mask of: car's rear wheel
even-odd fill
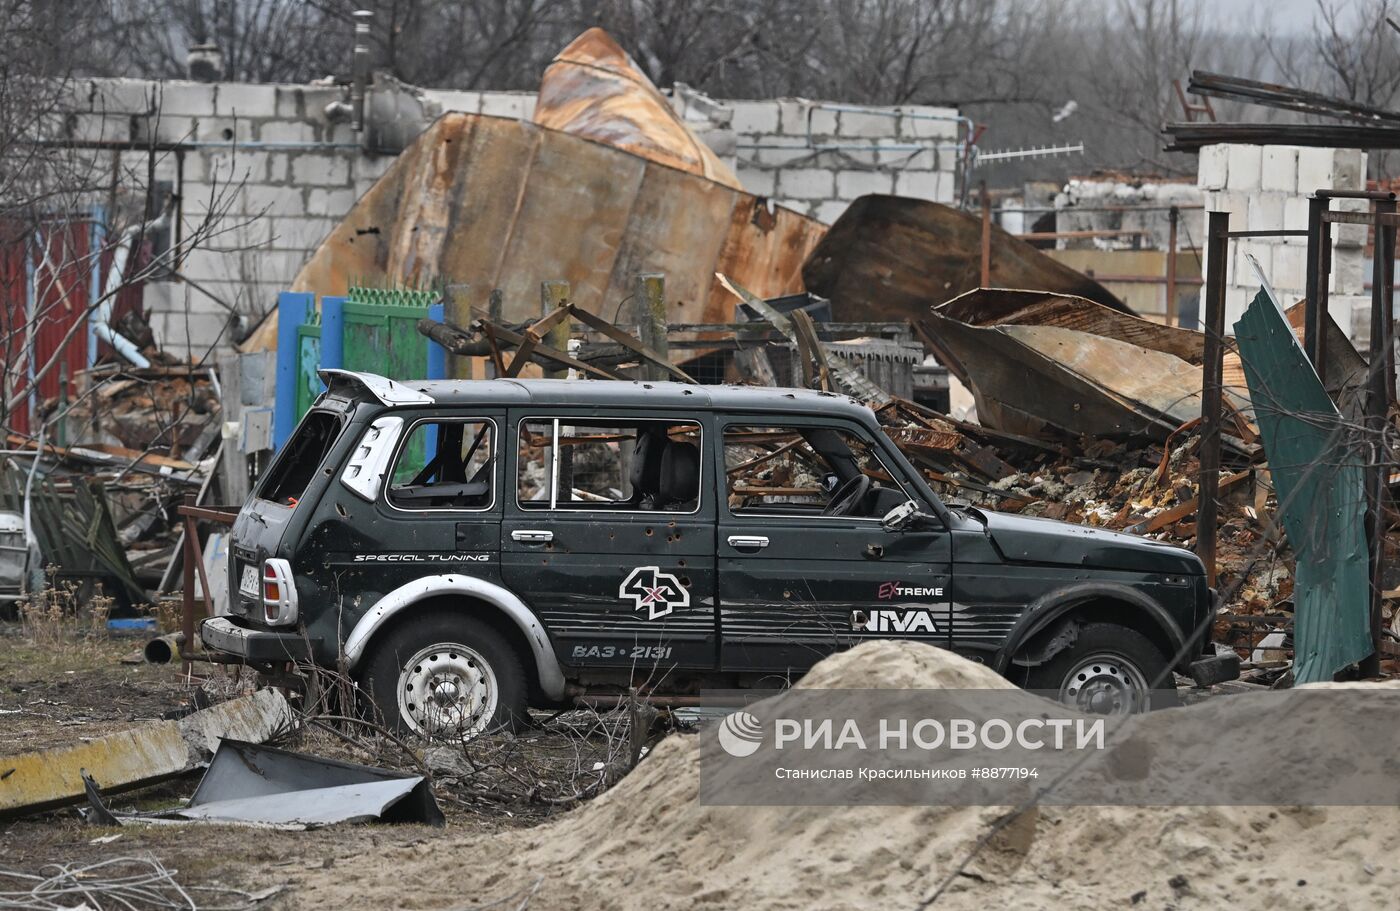
[[[398,733],[409,733],[436,740],[459,740],[502,729],[515,729],[526,720],[526,682],[520,658],[499,631],[474,618],[447,613],[435,613],[411,619],[393,629],[375,649],[367,665],[364,684],[387,725]]]
[[[1028,669],[1025,675],[1025,688],[1050,691],[1061,701],[1085,713],[1115,715],[1129,714],[1178,704],[1167,657],[1148,639],[1137,631],[1111,623],[1089,623],[1082,626],[1074,644],[1058,653],[1046,663]]]

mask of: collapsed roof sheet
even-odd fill
[[[978,217],[927,200],[872,194],[858,199],[837,219],[802,269],[807,290],[831,300],[836,321],[918,319],[931,307],[980,286],[982,224]],[[1133,312],[1102,285],[993,225],[991,229],[991,286],[1001,288],[1030,288],[1085,298],[1126,314]]]
[[[1179,426],[1201,415],[1203,334],[1190,330],[1163,326],[1112,311],[1088,299],[1032,292],[981,288],[931,310],[930,331],[941,360],[971,388],[976,399],[979,418],[984,424],[1008,432],[1039,436],[1049,431],[1110,437],[1145,436],[1163,441]],[[1243,412],[1249,406],[1246,399],[1226,389],[1227,406]]]
[[[620,46],[604,30],[591,27],[556,56],[542,78],[533,120],[541,125],[623,149],[653,161],[708,178],[738,191],[743,189],[735,174],[687,127],[669,103]]]
[[[346,293],[350,283],[423,286],[436,281],[465,287],[472,302],[483,301],[492,288],[502,289],[507,321],[538,318],[540,281],[558,279],[570,281],[573,303],[610,320],[640,271],[664,272],[670,319],[679,322],[727,322],[733,318],[734,300],[713,278],[721,271],[765,298],[801,290],[800,266],[826,230],[821,223],[743,192],[612,147],[528,122],[470,114],[445,114],[407,148],[329,236],[297,276],[292,289],[331,295]],[[275,312],[243,346],[246,351],[276,347]]]

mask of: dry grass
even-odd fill
[[[56,653],[93,651],[95,644],[107,638],[107,622],[114,600],[103,594],[100,582],[91,596],[84,598],[78,583],[56,580],[54,569],[50,568],[48,582],[42,590],[32,593],[18,604],[21,635],[33,645]]]

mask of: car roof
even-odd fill
[[[870,409],[847,395],[793,388],[722,385],[697,385],[663,381],[624,381],[573,379],[411,380],[388,380],[377,375],[338,370],[321,371],[333,393],[349,397],[377,399],[385,405],[481,405],[526,406],[532,405],[672,409],[696,409],[843,416],[869,423],[874,417]]]

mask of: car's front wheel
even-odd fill
[[[502,729],[517,729],[526,719],[526,683],[521,661],[507,640],[497,630],[475,618],[449,613],[433,613],[410,619],[396,627],[377,645],[367,665],[364,684],[386,724],[397,733],[410,733],[434,740],[459,740]]]
[[[1123,715],[1179,704],[1167,659],[1153,643],[1136,630],[1110,623],[1088,623],[1081,627],[1074,644],[1053,656],[1047,663],[1027,669],[1024,688],[1051,692],[1062,702],[1088,714]]]

